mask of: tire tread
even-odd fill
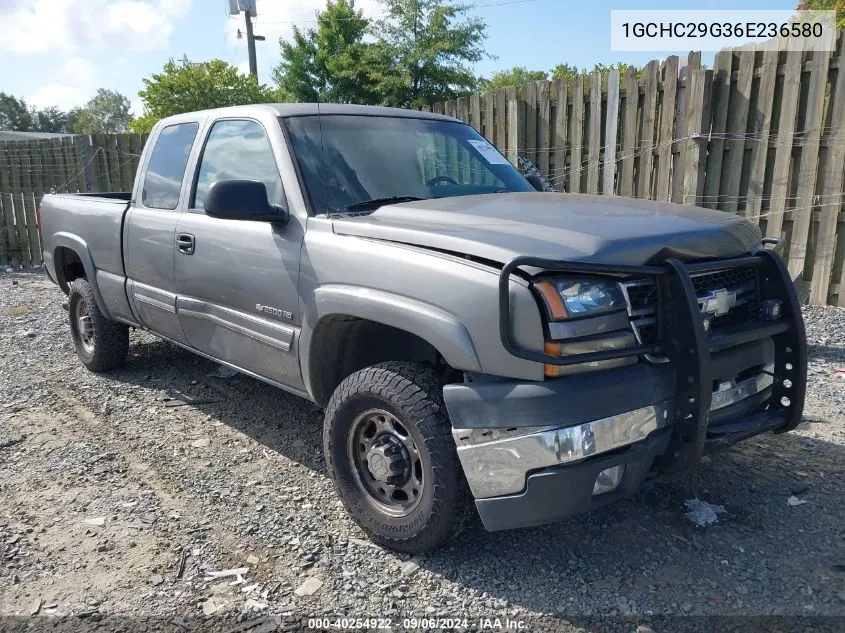
[[[372,540],[391,549],[411,553],[429,551],[441,547],[457,536],[466,526],[470,517],[471,497],[459,463],[450,423],[442,398],[442,383],[432,368],[419,363],[400,361],[389,361],[363,369],[349,376],[337,387],[325,411],[324,442],[327,469],[347,510]],[[406,536],[388,535],[376,532],[358,516],[357,508],[345,497],[337,482],[336,469],[344,465],[334,464],[333,456],[338,448],[337,443],[345,440],[332,431],[340,409],[345,403],[359,396],[374,396],[409,415],[423,438],[435,481],[432,482],[434,501],[425,525],[416,533]]]
[[[79,358],[88,369],[95,372],[102,372],[109,371],[125,364],[128,355],[129,341],[129,334],[127,325],[110,320],[103,314],[97,305],[93,289],[87,279],[81,278],[70,282],[68,298],[69,303],[68,310],[72,335],[75,331],[73,322],[75,294],[87,304],[94,328],[94,351],[92,356],[88,359],[81,349],[81,345],[74,336],[74,341]]]

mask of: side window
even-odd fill
[[[142,192],[142,202],[146,207],[171,210],[177,208],[182,181],[185,173],[189,155],[198,130],[198,123],[184,123],[165,127],[158,136],[147,167]]]
[[[204,200],[209,187],[215,182],[222,180],[237,179],[257,180],[264,182],[270,203],[283,205],[285,201],[284,192],[272,148],[263,127],[257,122],[245,120],[223,120],[214,124],[208,136],[200,163],[193,201],[190,208],[204,209]]]

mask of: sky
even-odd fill
[[[238,29],[244,30],[243,16],[229,16],[228,0],[0,0],[0,91],[10,93],[38,107],[56,106],[66,110],[84,103],[101,87],[116,90],[129,97],[135,115],[143,113],[138,91],[143,88],[142,79],[158,72],[169,58],[199,61],[222,58],[246,72],[248,68],[245,40],[236,38]],[[793,9],[797,0],[608,1],[604,0],[467,0],[476,7],[471,13],[486,20],[488,37],[485,46],[490,56],[477,64],[476,72],[481,75],[516,66],[547,70],[562,62],[590,68],[596,63],[627,62],[638,66],[671,53],[621,53],[609,51],[610,9]],[[270,84],[272,68],[279,62],[278,38],[290,36],[293,23],[304,29],[315,25],[314,11],[325,5],[325,0],[257,0],[258,15],[255,21],[255,33],[266,36],[266,41],[257,43],[259,81]],[[379,17],[379,0],[357,0],[356,4],[370,17]],[[713,53],[702,54],[704,64],[712,63]]]

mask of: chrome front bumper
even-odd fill
[[[533,471],[558,465],[573,464],[592,456],[612,451],[644,440],[651,434],[669,423],[672,400],[659,403],[603,418],[565,427],[551,427],[545,426],[485,429],[452,429],[463,470],[475,499],[483,499],[518,493],[524,489],[527,476]],[[722,382],[712,396],[711,411],[715,411],[738,403],[771,387],[774,379],[767,368],[764,372],[742,381]]]

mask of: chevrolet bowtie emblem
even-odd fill
[[[709,314],[716,317],[725,315],[736,305],[737,297],[737,292],[722,288],[722,289],[713,290],[698,298],[699,305],[702,313]]]

